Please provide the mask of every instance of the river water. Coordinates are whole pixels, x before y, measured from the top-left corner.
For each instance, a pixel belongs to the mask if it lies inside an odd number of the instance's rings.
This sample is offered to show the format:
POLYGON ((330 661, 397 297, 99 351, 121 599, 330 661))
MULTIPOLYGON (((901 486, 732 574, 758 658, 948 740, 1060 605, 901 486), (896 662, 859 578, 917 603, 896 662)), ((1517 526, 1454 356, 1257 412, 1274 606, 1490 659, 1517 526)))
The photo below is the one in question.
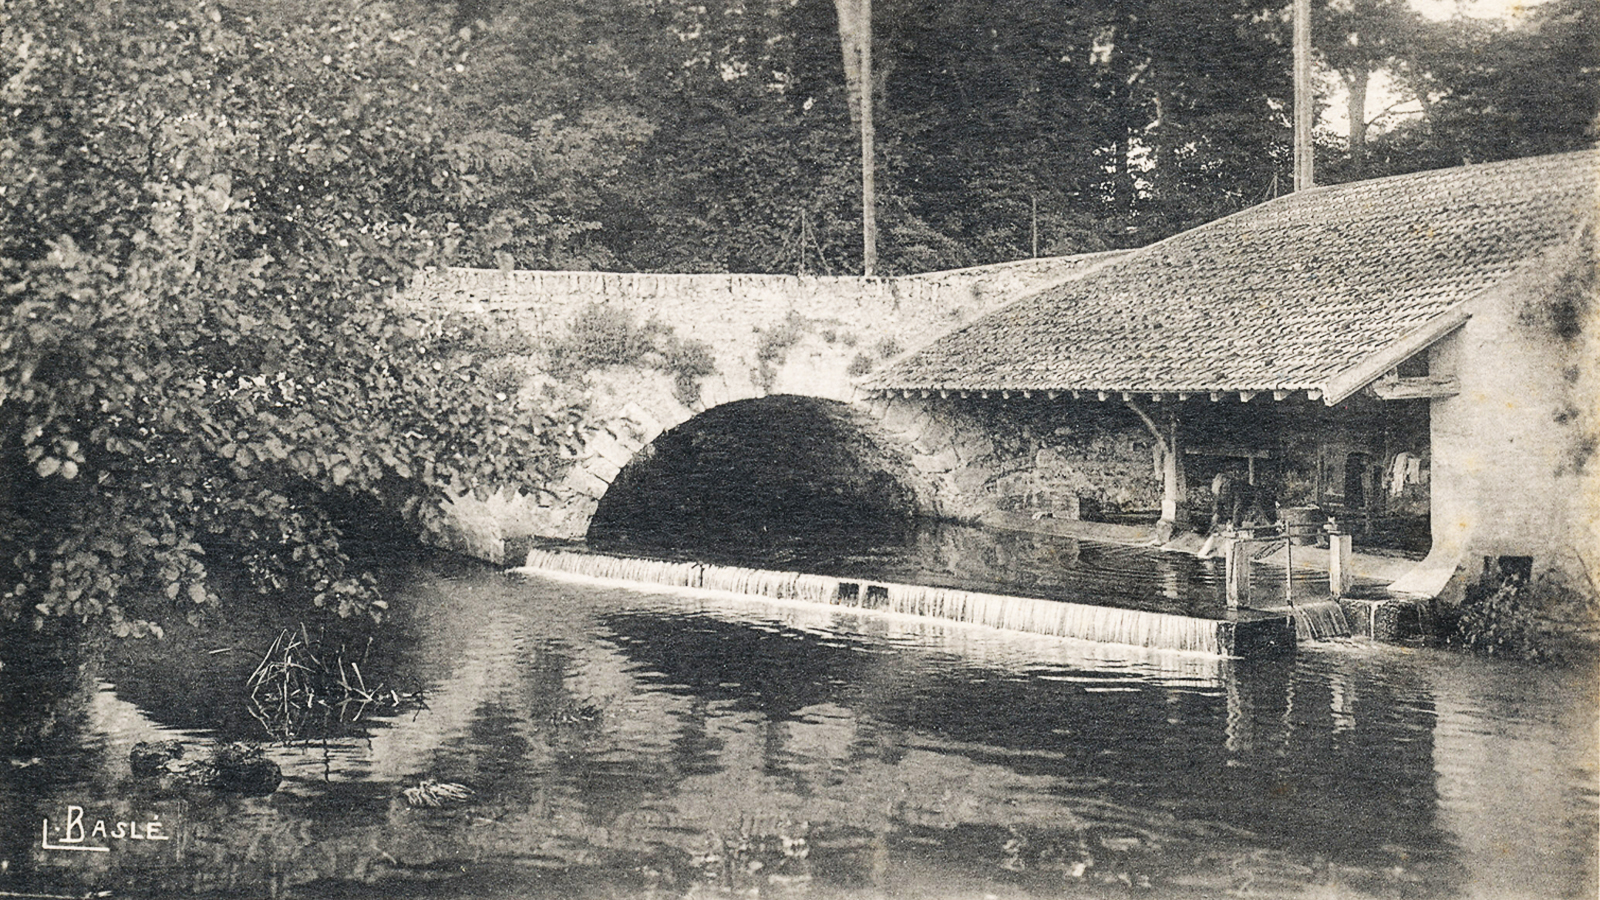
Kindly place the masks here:
POLYGON ((266 613, 223 630, 174 632, 164 643, 120 644, 62 679, 0 669, 7 758, 0 766, 0 891, 67 896, 526 897, 1046 898, 1051 897, 1596 897, 1597 747, 1593 675, 1354 640, 1306 645, 1289 659, 1260 663, 1098 645, 834 608, 519 576, 444 558, 412 563, 392 601, 394 618, 374 635, 314 635, 361 661, 363 680, 425 701, 296 718, 294 740, 265 746, 285 776, 275 793, 251 798, 131 773, 128 754, 136 741, 184 740, 192 757, 229 740, 269 740, 243 685, 284 623, 266 613), (425 779, 470 790, 433 808, 406 799, 425 779))

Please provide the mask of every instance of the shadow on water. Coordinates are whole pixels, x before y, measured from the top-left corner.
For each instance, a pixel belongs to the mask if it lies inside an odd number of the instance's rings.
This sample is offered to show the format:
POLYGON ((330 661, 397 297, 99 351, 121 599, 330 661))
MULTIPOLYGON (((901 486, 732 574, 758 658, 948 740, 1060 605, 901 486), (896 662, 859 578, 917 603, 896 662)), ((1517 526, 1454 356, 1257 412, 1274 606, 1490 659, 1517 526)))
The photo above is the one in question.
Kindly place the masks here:
POLYGON ((0 670, 7 759, 0 762, 0 892, 136 896, 441 897, 695 897, 754 894, 796 898, 1150 896, 1457 897, 1485 884, 1484 896, 1577 897, 1595 889, 1595 723, 1560 700, 1580 690, 1589 674, 1489 664, 1481 660, 1353 643, 1254 665, 753 601, 719 600, 509 577, 467 564, 437 559, 405 568, 391 623, 372 633, 362 670, 372 680, 414 679, 428 706, 344 723, 313 740, 266 746, 285 779, 271 796, 247 797, 132 776, 127 755, 134 742, 177 738, 199 747, 263 733, 240 705, 248 672, 284 624, 263 613, 257 623, 125 645, 90 666, 0 670), (73 806, 90 821, 161 822, 172 842, 106 840, 109 853, 45 850, 38 829, 73 806), (406 794, 431 782, 470 790, 435 806, 412 804, 406 794))
MULTIPOLYGON (((842 609, 514 577, 446 556, 393 563, 390 620, 380 628, 308 620, 303 642, 324 659, 359 664, 361 684, 421 693, 424 704, 297 717, 292 741, 252 714, 250 676, 299 616, 240 598, 238 615, 210 630, 174 628, 166 640, 114 644, 80 662, 41 651, 0 671, 0 893, 80 896, 680 898, 1221 897, 1584 897, 1597 893, 1597 728, 1585 697, 1593 676, 1352 642, 1305 648, 1293 658, 1257 663, 1095 644, 842 609), (283 774, 274 793, 247 797, 165 776, 135 777, 128 754, 138 742, 180 741, 195 751, 255 740, 283 774)), ((616 481, 597 515, 591 545, 617 552, 1186 612, 1215 608, 1220 587, 1216 563, 1065 538, 916 523, 913 478, 837 408, 791 400, 709 413, 663 437, 616 481)), ((329 682, 310 679, 294 697, 323 696, 329 682)))

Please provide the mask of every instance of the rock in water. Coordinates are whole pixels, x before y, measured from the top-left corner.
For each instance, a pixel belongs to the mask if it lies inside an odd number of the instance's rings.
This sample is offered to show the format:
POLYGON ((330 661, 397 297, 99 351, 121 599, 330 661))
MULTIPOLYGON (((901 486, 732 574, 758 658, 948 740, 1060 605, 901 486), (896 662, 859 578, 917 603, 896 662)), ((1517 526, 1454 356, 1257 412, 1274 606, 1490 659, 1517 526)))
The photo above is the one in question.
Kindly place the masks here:
POLYGON ((184 750, 182 743, 177 740, 165 740, 152 743, 139 742, 132 748, 129 758, 133 774, 137 777, 152 777, 165 773, 169 762, 183 756, 184 750))
POLYGON ((250 796, 258 796, 272 793, 282 780, 281 769, 276 763, 266 757, 261 748, 240 743, 232 743, 218 748, 210 762, 215 771, 211 786, 218 790, 250 796))

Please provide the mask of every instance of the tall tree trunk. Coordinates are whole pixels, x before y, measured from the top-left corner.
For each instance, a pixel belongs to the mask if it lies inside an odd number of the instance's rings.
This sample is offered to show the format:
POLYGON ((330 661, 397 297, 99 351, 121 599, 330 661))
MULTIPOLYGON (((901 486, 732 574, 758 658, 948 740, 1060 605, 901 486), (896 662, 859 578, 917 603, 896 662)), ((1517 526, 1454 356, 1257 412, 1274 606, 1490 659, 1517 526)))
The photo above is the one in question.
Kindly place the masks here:
POLYGON ((1365 167, 1367 124, 1365 120, 1365 109, 1370 73, 1363 68, 1359 68, 1345 75, 1344 80, 1348 91, 1347 112, 1349 119, 1348 141, 1349 151, 1353 172, 1358 178, 1363 176, 1365 167))

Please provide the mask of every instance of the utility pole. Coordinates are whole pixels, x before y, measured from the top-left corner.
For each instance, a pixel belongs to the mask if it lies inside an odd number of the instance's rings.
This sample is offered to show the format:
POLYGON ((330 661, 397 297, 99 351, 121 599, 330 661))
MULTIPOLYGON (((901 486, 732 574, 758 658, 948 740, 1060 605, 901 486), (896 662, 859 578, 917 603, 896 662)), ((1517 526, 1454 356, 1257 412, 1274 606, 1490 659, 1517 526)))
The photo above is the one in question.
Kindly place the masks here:
POLYGON ((1038 229, 1037 196, 1030 197, 1031 205, 1031 229, 1032 258, 1038 258, 1038 229))
POLYGON ((1294 191, 1304 190, 1314 186, 1314 157, 1312 137, 1314 102, 1311 81, 1311 27, 1310 0, 1294 0, 1293 15, 1293 58, 1294 90, 1293 116, 1294 128, 1294 191))
POLYGON ((875 274, 877 262, 877 233, 875 217, 875 196, 872 49, 872 0, 860 0, 860 60, 861 66, 860 89, 861 93, 860 110, 862 175, 863 276, 870 277, 875 274))

